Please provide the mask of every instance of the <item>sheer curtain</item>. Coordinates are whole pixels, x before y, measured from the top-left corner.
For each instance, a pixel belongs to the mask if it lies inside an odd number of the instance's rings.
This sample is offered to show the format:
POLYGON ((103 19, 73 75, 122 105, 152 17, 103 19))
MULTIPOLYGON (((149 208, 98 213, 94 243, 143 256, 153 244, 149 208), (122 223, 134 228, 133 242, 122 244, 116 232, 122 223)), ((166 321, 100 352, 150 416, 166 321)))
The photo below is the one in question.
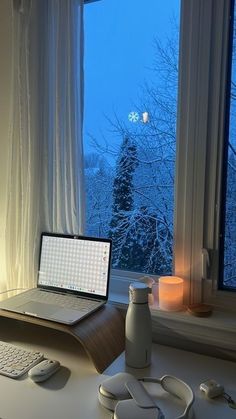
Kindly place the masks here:
POLYGON ((7 288, 30 287, 35 285, 38 261, 39 239, 41 231, 66 232, 80 234, 84 218, 83 202, 83 160, 82 137, 83 101, 83 7, 82 0, 14 0, 13 5, 13 55, 14 59, 13 70, 12 122, 9 141, 11 146, 8 185, 8 197, 6 242, 7 288))

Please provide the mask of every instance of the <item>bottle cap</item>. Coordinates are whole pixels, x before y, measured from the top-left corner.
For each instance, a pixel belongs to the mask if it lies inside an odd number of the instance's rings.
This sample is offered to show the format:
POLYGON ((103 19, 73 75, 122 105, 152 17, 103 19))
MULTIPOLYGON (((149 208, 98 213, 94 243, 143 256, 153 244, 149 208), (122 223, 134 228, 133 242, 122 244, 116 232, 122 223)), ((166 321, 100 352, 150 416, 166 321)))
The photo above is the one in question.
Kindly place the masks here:
POLYGON ((129 298, 130 302, 137 303, 147 303, 148 301, 148 295, 150 291, 150 289, 147 285, 147 284, 140 282, 133 282, 135 283, 131 283, 129 287, 129 298))

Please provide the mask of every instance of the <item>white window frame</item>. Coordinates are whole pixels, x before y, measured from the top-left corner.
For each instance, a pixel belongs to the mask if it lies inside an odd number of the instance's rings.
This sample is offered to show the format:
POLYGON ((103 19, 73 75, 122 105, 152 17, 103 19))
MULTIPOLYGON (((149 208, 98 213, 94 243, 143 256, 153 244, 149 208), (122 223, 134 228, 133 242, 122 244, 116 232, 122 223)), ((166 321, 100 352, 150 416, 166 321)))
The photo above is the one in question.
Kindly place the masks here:
MULTIPOLYGON (((223 160, 224 145, 226 132, 225 126, 227 115, 227 107, 230 105, 227 103, 228 63, 228 48, 230 32, 230 13, 231 1, 229 0, 221 3, 222 10, 218 10, 221 25, 217 25, 217 17, 215 20, 213 29, 214 31, 213 46, 215 50, 215 60, 212 64, 214 70, 212 79, 212 83, 217 84, 218 88, 216 91, 211 89, 214 96, 212 100, 216 110, 216 117, 209 120, 209 126, 211 133, 207 146, 208 148, 208 156, 212 156, 212 163, 206 174, 206 186, 207 190, 206 197, 206 221, 208 225, 204 239, 204 247, 210 248, 210 267, 209 278, 203 282, 203 295, 207 302, 226 308, 235 309, 236 297, 236 292, 218 290, 218 279, 220 252, 219 244, 220 240, 220 222, 221 212, 223 160), (217 147, 214 145, 217 141, 217 147)), ((235 19, 232 15, 231 19, 235 19)))
POLYGON ((175 247, 175 272, 185 279, 185 301, 191 303, 207 302, 221 307, 234 308, 236 300, 236 293, 218 290, 219 231, 221 190, 222 160, 224 135, 224 127, 226 111, 227 61, 229 30, 230 0, 182 0, 182 14, 179 86, 179 113, 177 133, 178 138, 176 180, 175 247), (210 265, 210 275, 204 275, 207 269, 202 249, 209 249, 210 265))

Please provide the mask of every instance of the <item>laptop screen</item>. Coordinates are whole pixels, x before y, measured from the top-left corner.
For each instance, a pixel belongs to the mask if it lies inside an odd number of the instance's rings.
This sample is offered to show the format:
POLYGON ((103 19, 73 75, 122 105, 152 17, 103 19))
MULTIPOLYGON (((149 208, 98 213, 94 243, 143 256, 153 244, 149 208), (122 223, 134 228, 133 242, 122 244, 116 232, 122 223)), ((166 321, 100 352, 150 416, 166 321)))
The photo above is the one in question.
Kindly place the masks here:
POLYGON ((38 281, 39 286, 68 290, 78 292, 81 294, 89 294, 106 297, 108 293, 108 286, 110 270, 111 254, 111 240, 107 239, 101 239, 79 236, 73 236, 47 233, 43 233, 41 237, 41 248, 38 281))

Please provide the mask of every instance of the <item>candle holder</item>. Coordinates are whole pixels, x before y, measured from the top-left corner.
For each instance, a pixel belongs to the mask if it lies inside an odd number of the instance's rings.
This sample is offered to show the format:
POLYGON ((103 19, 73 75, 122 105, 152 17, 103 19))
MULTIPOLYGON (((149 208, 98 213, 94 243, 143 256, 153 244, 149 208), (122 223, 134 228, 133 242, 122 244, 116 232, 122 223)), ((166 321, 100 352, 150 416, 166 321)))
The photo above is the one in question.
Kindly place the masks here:
POLYGON ((180 311, 183 307, 183 287, 184 283, 183 279, 175 276, 164 276, 159 278, 159 308, 163 310, 170 311, 180 311))

